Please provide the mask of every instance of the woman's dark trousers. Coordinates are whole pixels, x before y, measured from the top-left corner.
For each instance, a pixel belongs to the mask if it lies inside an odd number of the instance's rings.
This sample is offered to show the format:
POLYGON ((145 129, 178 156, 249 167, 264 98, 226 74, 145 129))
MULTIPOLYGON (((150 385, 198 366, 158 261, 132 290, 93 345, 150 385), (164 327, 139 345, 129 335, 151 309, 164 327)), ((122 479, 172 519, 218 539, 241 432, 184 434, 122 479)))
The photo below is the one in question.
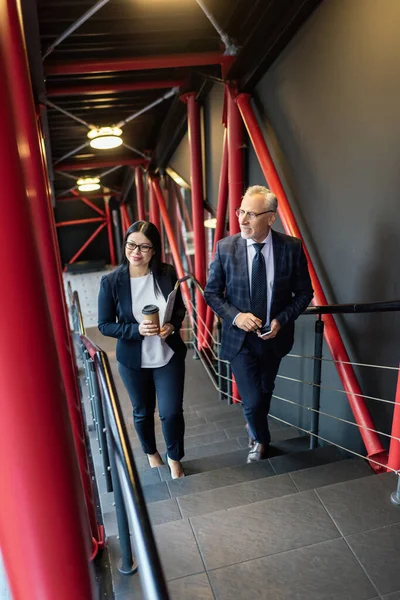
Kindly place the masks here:
POLYGON ((185 362, 175 354, 166 366, 152 369, 152 368, 131 369, 118 362, 118 367, 121 378, 129 394, 133 407, 134 425, 144 452, 151 455, 156 453, 157 449, 156 445, 154 415, 157 395, 159 414, 169 457, 173 460, 179 461, 184 455, 184 431, 185 427, 183 415, 183 399, 185 368, 185 362))

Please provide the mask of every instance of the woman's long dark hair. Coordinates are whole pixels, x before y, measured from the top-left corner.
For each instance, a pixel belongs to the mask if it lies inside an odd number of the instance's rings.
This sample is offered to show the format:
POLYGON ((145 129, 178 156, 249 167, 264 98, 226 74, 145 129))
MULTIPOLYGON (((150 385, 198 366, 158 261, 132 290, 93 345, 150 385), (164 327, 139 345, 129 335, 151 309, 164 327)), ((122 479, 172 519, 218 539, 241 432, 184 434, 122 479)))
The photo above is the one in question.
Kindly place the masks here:
POLYGON ((164 270, 164 265, 162 261, 162 247, 160 234, 157 228, 153 223, 144 221, 137 221, 131 225, 125 233, 123 245, 121 266, 129 266, 129 262, 125 254, 127 239, 132 233, 139 232, 146 236, 153 247, 154 253, 149 263, 149 267, 154 277, 154 290, 157 297, 161 292, 155 277, 162 275, 164 270))

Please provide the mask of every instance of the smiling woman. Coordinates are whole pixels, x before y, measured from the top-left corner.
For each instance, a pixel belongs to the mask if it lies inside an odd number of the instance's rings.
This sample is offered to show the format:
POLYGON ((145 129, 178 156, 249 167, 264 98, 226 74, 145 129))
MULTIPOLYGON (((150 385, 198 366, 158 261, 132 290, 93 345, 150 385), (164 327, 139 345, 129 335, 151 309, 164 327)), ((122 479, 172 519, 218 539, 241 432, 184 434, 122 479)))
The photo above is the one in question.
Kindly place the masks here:
POLYGON ((183 399, 186 347, 178 333, 185 314, 185 308, 179 290, 176 299, 170 322, 164 322, 168 294, 174 289, 177 278, 174 267, 161 261, 161 237, 154 224, 139 220, 127 230, 124 241, 124 254, 120 267, 102 279, 99 297, 99 328, 102 333, 118 339, 116 352, 119 372, 132 402, 135 428, 151 467, 156 467, 164 464, 157 449, 154 426, 154 413, 157 393, 158 407, 167 449, 166 459, 174 479, 185 476, 180 460, 184 454, 184 436, 183 399), (159 318, 158 323, 145 309, 152 305, 159 318))

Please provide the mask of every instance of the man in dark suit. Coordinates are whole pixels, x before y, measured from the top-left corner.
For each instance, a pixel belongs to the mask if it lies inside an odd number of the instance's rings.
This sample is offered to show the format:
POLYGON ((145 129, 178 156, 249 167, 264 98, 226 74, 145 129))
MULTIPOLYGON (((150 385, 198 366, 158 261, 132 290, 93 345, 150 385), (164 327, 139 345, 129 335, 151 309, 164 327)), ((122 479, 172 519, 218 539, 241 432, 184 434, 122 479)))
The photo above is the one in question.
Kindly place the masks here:
POLYGON ((275 380, 281 360, 291 349, 294 341, 294 321, 307 307, 313 296, 313 292, 305 255, 300 240, 274 231, 270 228, 276 220, 277 200, 270 190, 262 186, 252 186, 246 191, 240 207, 236 212, 240 223, 241 233, 223 239, 218 243, 205 291, 205 300, 223 320, 222 344, 220 357, 230 362, 241 397, 251 443, 248 462, 258 461, 266 457, 270 438, 267 419, 275 380))

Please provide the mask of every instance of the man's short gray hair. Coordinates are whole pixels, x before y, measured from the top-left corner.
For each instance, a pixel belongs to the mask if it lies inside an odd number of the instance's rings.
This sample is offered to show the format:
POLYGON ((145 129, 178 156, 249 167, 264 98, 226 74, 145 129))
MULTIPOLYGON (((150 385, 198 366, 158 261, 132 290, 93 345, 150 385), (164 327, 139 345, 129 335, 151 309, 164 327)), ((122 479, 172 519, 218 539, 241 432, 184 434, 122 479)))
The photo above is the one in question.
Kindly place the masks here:
POLYGON ((259 195, 263 195, 268 204, 268 210, 272 210, 276 212, 278 207, 278 201, 275 195, 271 191, 271 190, 264 186, 258 185, 255 185, 248 187, 245 193, 245 196, 252 196, 259 195))

